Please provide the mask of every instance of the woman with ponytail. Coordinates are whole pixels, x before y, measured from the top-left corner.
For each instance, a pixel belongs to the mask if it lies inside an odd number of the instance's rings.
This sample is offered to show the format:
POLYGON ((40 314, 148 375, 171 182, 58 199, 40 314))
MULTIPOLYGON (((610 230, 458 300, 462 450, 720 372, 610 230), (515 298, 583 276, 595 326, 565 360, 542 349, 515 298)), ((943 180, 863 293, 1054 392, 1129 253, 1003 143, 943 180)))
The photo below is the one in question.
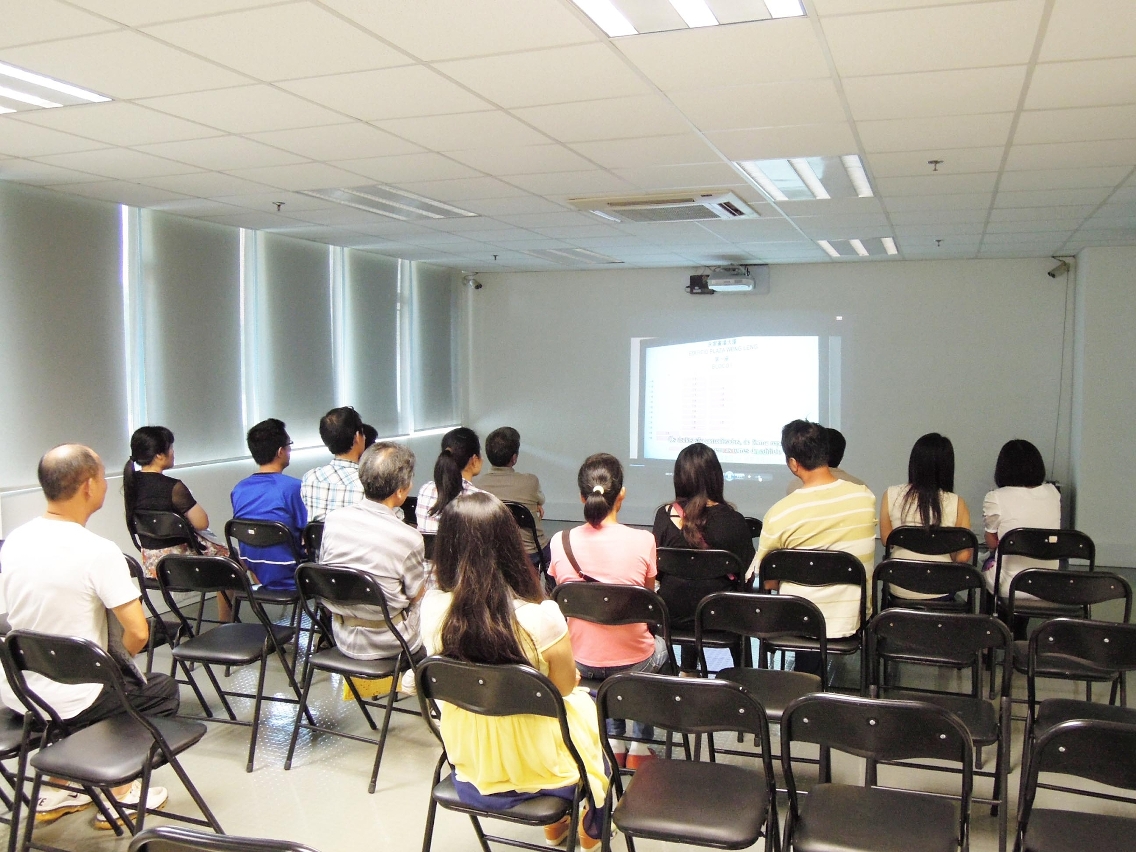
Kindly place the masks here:
MULTIPOLYGON (((656 514, 653 526, 654 539, 659 547, 727 550, 738 557, 744 570, 753 560, 755 552, 750 531, 743 515, 724 500, 724 475, 715 451, 704 443, 694 443, 684 448, 676 458, 673 477, 675 500, 661 507, 656 514)), ((659 593, 666 603, 672 626, 691 627, 699 601, 709 594, 734 589, 734 584, 725 578, 691 581, 661 573, 659 593)), ((694 673, 697 663, 693 647, 682 646, 680 666, 684 673, 694 673)))
MULTIPOLYGON (((492 665, 527 664, 547 676, 563 696, 571 739, 584 763, 594 800, 604 802, 608 784, 600 743, 594 702, 578 681, 567 624, 557 605, 546 599, 536 570, 528 559, 510 511, 495 496, 479 491, 449 504, 438 519, 435 559, 438 588, 426 591, 421 610, 421 634, 428 652, 467 662, 492 665)), ((555 719, 537 716, 486 717, 452 705, 441 705, 440 730, 455 771, 453 782, 458 798, 474 807, 505 809, 542 795, 571 799, 579 777, 555 719)), ((587 811, 582 815, 581 847, 589 850, 599 844, 603 826, 598 814, 587 811)), ((568 832, 568 818, 545 827, 546 839, 553 844, 562 843, 568 832)))
POLYGON ((446 433, 442 438, 441 451, 435 464, 433 479, 425 483, 419 491, 416 510, 417 529, 424 534, 437 533, 439 515, 458 495, 482 492, 470 482, 481 471, 482 465, 480 441, 475 432, 467 427, 458 427, 446 433))
POLYGON ((174 435, 168 428, 157 426, 145 426, 136 430, 131 439, 131 455, 125 465, 123 473, 123 488, 126 523, 130 531, 140 542, 145 572, 150 577, 156 577, 156 562, 167 553, 185 554, 189 551, 188 545, 162 547, 160 543, 137 531, 134 522, 134 515, 137 510, 174 512, 184 517, 197 533, 203 554, 229 556, 228 549, 214 540, 208 529, 209 520, 206 512, 195 500, 187 487, 180 480, 164 475, 174 464, 174 435))
MULTIPOLYGON (((649 533, 619 523, 618 514, 626 495, 621 464, 614 456, 600 452, 587 458, 579 470, 577 479, 586 524, 557 534, 551 541, 551 574, 558 583, 591 582, 640 586, 654 590, 656 573, 656 551, 654 539, 649 533)), ((577 667, 584 678, 600 680, 625 671, 658 672, 667 664, 668 652, 662 637, 655 637, 644 624, 609 626, 569 618, 569 627, 577 667)), ((611 743, 619 765, 636 770, 652 756, 647 745, 640 741, 653 738, 652 727, 633 722, 630 752, 625 741, 617 739, 611 743)), ((625 736, 625 720, 609 720, 608 735, 625 736)))

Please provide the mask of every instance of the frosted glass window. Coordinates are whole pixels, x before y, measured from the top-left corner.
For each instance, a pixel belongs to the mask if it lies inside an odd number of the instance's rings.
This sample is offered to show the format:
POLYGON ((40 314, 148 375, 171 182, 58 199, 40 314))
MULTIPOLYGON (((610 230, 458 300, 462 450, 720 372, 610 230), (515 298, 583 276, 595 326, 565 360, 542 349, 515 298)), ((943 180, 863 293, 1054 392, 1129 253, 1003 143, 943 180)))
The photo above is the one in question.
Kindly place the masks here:
POLYGON ((255 277, 255 324, 245 331, 251 336, 256 362, 254 366, 255 404, 250 424, 272 416, 284 421, 296 446, 320 446, 318 424, 321 417, 336 404, 331 311, 331 250, 328 246, 268 233, 256 233, 257 265, 255 277))
POLYGON ((458 298, 459 286, 456 274, 451 270, 414 263, 411 267, 410 281, 411 323, 410 371, 413 400, 413 429, 419 431, 452 425, 460 421, 457 360, 458 348, 458 298))
POLYGON ((143 328, 144 410, 146 423, 166 426, 176 434, 177 462, 183 464, 246 455, 241 406, 240 340, 239 229, 143 209, 141 213, 141 299, 143 328))
POLYGON ((129 453, 127 431, 120 210, 117 206, 0 182, 0 399, 4 402, 0 423, 0 487, 34 486, 38 459, 50 446, 71 441, 87 444, 100 453, 110 470, 121 467, 129 453))
POLYGON ((342 346, 345 373, 340 384, 344 391, 344 403, 354 406, 366 422, 374 426, 381 437, 400 434, 399 401, 399 276, 400 260, 354 250, 347 250, 343 308, 344 314, 340 327, 345 337, 342 346))

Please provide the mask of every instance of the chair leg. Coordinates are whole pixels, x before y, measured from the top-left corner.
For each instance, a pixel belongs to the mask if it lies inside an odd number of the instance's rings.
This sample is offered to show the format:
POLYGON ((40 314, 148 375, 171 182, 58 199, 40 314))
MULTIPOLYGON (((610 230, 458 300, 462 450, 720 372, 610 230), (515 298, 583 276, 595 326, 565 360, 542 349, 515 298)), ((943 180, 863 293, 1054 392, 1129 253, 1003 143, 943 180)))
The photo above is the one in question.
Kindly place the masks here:
POLYGON ((249 751, 246 772, 251 773, 254 767, 254 759, 257 742, 262 704, 268 654, 266 646, 264 652, 261 656, 254 708, 254 712, 251 727, 249 751))
POLYGON ((371 715, 366 704, 354 683, 351 677, 346 677, 345 682, 354 699, 361 711, 371 730, 379 730, 371 715))
POLYGON ((285 771, 290 770, 292 761, 297 743, 303 715, 302 712, 304 707, 306 707, 311 684, 315 672, 314 668, 308 667, 307 674, 304 682, 300 704, 297 708, 297 712, 292 731, 289 745, 284 766, 285 771))
MULTIPOLYGON (((36 771, 33 781, 25 828, 24 826, 23 838, 20 847, 20 852, 28 852, 31 843, 32 833, 35 824, 36 808, 42 783, 42 775, 36 771)), ((16 832, 16 828, 14 825, 11 830, 16 832)))
POLYGON ((171 752, 165 752, 165 761, 173 770, 213 830, 219 835, 224 834, 223 829, 182 766, 176 756, 171 752))
POLYGON ((228 717, 231 721, 235 721, 237 717, 230 704, 218 680, 209 663, 203 663, 202 666, 211 682, 228 717))
POLYGON ((437 808, 437 804, 432 795, 431 796, 426 818, 423 841, 422 852, 431 852, 432 841, 432 837, 437 808))
POLYGON ((470 819, 473 825, 477 837, 483 852, 492 852, 485 837, 484 832, 477 817, 471 814, 470 819))
POLYGON ((130 828, 133 835, 143 831, 151 780, 152 768, 156 751, 160 751, 154 746, 151 750, 151 759, 144 765, 142 774, 139 801, 135 813, 134 825, 130 828))
POLYGON ((388 733, 389 724, 397 694, 397 688, 401 666, 396 665, 392 678, 390 689, 388 693, 386 706, 375 759, 368 792, 373 794, 376 788, 378 775, 388 733))
MULTIPOLYGON (((282 666, 294 694, 299 702, 301 699, 301 690, 294 677, 292 668, 289 666, 282 647, 279 643, 269 639, 274 647, 274 651, 282 666)), ((303 712, 309 723, 314 726, 315 722, 308 708, 305 705, 303 712)))

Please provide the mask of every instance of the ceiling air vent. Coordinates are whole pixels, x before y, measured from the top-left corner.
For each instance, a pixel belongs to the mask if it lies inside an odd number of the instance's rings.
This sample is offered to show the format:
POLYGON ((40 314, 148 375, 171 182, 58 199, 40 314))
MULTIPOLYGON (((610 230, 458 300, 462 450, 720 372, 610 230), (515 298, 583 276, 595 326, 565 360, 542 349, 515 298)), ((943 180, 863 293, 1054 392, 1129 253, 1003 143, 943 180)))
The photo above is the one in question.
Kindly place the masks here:
POLYGON ((604 219, 642 223, 708 221, 744 218, 757 218, 759 214, 731 191, 703 191, 622 197, 598 197, 569 199, 569 203, 578 209, 592 212, 604 219))

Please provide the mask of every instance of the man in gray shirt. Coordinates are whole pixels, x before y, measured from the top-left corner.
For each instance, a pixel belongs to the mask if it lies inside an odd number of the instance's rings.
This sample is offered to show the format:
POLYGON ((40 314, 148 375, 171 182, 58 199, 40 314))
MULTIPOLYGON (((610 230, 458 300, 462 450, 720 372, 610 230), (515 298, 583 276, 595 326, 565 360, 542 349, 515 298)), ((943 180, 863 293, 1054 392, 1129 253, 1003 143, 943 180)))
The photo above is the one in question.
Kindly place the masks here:
POLYGON ((550 560, 548 538, 542 527, 544 497, 538 479, 534 474, 520 473, 513 470, 519 456, 520 436, 516 429, 505 426, 492 431, 485 440, 484 449, 492 468, 473 479, 474 485, 505 501, 520 503, 530 510, 536 523, 538 542, 534 543, 531 533, 525 529, 521 530, 522 542, 535 565, 538 561, 538 550, 543 551, 546 565, 550 560))
MULTIPOLYGON (((395 514, 413 488, 414 454, 407 448, 392 442, 378 442, 365 451, 359 462, 359 475, 365 498, 357 504, 331 511, 326 517, 320 560, 327 565, 360 569, 375 576, 384 595, 393 621, 417 660, 424 656, 419 631, 419 605, 425 589, 425 555, 422 535, 395 514)), ((342 607, 326 604, 333 613, 333 633, 338 647, 345 655, 358 659, 376 659, 396 656, 401 649, 397 639, 385 626, 379 607, 342 607)))

